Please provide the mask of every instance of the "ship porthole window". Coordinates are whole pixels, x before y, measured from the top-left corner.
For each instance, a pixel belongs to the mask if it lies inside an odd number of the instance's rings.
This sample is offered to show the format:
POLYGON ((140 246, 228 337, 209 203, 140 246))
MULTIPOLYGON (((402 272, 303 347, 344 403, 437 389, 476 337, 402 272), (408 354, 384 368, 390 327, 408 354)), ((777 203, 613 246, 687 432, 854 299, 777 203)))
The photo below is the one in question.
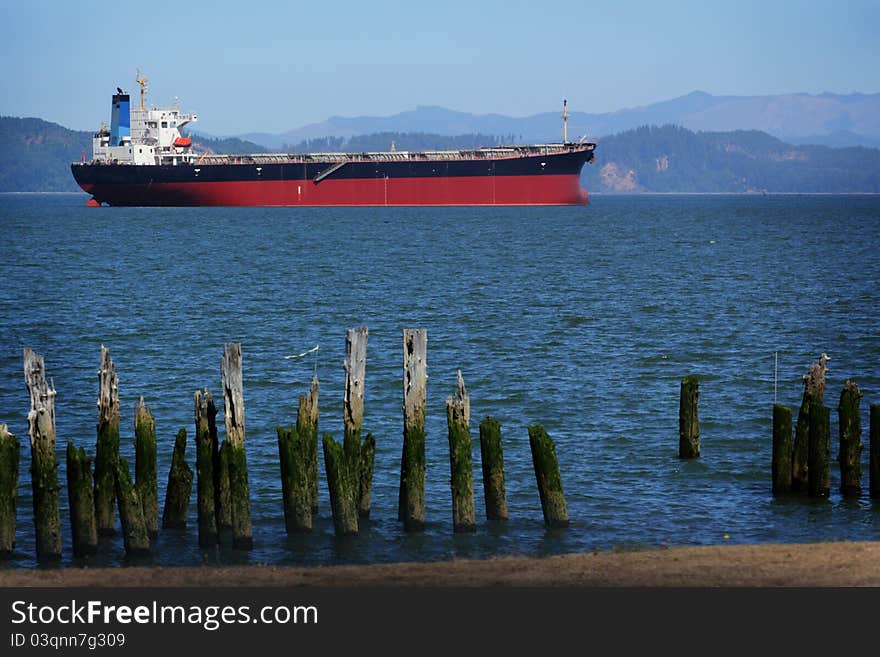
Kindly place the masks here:
POLYGON ((167 128, 168 126, 168 122, 166 121, 162 121, 161 123, 161 127, 163 128, 167 128))

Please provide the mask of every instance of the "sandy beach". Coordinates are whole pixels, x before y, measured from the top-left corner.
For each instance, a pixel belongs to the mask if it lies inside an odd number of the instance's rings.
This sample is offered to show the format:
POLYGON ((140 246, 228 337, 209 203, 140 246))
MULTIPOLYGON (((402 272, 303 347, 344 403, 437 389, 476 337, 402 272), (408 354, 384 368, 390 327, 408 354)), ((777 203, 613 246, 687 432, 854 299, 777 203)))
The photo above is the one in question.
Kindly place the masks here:
POLYGON ((666 587, 833 587, 880 586, 880 542, 837 542, 805 544, 730 545, 571 554, 541 558, 505 558, 478 560, 314 567, 308 568, 258 565, 229 567, 132 567, 95 569, 0 570, 0 587, 27 586, 63 587, 72 586, 141 587, 181 586, 406 587, 666 587))

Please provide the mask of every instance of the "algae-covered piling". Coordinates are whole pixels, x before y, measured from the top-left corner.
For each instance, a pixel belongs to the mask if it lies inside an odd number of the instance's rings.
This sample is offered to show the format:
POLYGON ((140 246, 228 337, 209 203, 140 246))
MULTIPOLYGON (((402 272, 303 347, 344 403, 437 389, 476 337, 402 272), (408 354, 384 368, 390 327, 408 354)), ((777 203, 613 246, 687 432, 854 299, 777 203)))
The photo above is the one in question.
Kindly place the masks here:
POLYGON ((119 456, 119 411, 118 382, 115 365, 110 357, 109 349, 101 345, 101 362, 99 372, 99 385, 97 439, 95 456, 94 493, 97 529, 99 535, 112 535, 114 531, 115 515, 115 480, 116 466, 119 456))
POLYGON ((808 491, 811 497, 828 497, 830 492, 830 408, 825 406, 818 402, 813 402, 809 409, 808 491))
POLYGON ((83 448, 76 448, 72 441, 68 441, 66 457, 68 489, 68 494, 73 553, 75 557, 81 557, 97 553, 98 540, 93 491, 92 461, 87 456, 83 448))
POLYGON ((453 531, 458 533, 475 531, 476 525, 473 483, 471 438, 469 429, 470 409, 469 397, 460 371, 457 372, 457 387, 455 395, 447 398, 446 405, 450 459, 453 524, 453 531))
POLYGON ((209 423, 210 412, 209 407, 212 403, 210 394, 208 390, 194 392, 194 408, 195 430, 197 487, 198 537, 199 546, 208 547, 217 544, 219 535, 218 528, 217 511, 214 464, 213 443, 209 423))
POLYGON ((700 436, 698 412, 699 380, 695 375, 690 375, 683 378, 680 385, 679 430, 679 458, 686 459, 700 458, 700 436))
POLYGON ((528 426, 529 438, 534 468, 545 522, 549 527, 568 527, 569 521, 555 446, 552 440, 541 425, 528 426))
POLYGON ((28 348, 24 348, 24 376, 30 399, 30 409, 28 419, 32 458, 31 471, 37 560, 60 560, 62 549, 59 504, 59 487, 55 449, 56 444, 55 409, 55 387, 46 383, 44 359, 28 348))
POLYGON ((319 411, 318 405, 319 397, 319 382, 318 377, 314 375, 308 394, 301 395, 299 399, 296 427, 297 432, 305 442, 305 447, 307 451, 308 479, 308 485, 310 493, 310 504, 312 513, 318 513, 318 433, 319 411))
POLYGON ((880 403, 870 404, 869 425, 869 452, 869 477, 870 497, 874 499, 880 499, 880 403))
POLYGON ((154 538, 158 535, 158 491, 157 468, 157 454, 155 422, 150 409, 141 396, 139 404, 135 409, 134 423, 135 439, 135 486, 143 508, 145 524, 149 535, 154 538))
POLYGON ((499 422, 493 418, 487 416, 480 424, 481 463, 483 476, 484 495, 487 519, 506 521, 508 517, 505 483, 501 426, 499 422))
POLYGON ((250 549, 254 546, 251 520, 249 487, 245 448, 245 414, 243 396, 242 369, 242 355, 240 342, 224 344, 223 356, 221 363, 221 379, 224 396, 224 411, 226 431, 225 444, 228 450, 229 487, 232 513, 232 527, 233 545, 239 549, 250 549))
POLYGON ((861 434, 860 403, 862 394, 854 380, 848 379, 845 383, 841 394, 838 407, 839 423, 839 453, 840 479, 840 492, 846 497, 859 497, 861 493, 861 455, 862 451, 861 434))
POLYGON ((809 489, 809 478, 810 410, 813 403, 823 403, 827 369, 828 356, 823 353, 816 363, 812 364, 809 370, 803 377, 804 391, 796 422, 792 462, 792 489, 796 492, 806 493, 809 489))
POLYGON ((185 460, 187 433, 185 428, 181 428, 176 436, 171 466, 169 473, 162 522, 162 528, 185 528, 187 521, 194 473, 185 460))
POLYGON ((281 476, 283 505, 286 529, 287 533, 299 533, 311 531, 313 526, 311 478, 310 473, 310 452, 308 443, 310 436, 301 436, 295 427, 286 428, 278 426, 277 431, 281 476))
POLYGON ((344 434, 343 447, 356 489, 358 512, 361 517, 369 517, 373 466, 375 447, 374 440, 372 447, 366 447, 361 441, 364 407, 364 400, 368 330, 364 325, 357 329, 351 328, 346 331, 346 353, 344 362, 345 378, 343 406, 344 412, 344 434))
POLYGON ((16 509, 19 474, 20 444, 16 436, 9 432, 6 424, 0 424, 0 559, 11 557, 16 543, 16 509))
POLYGON ((115 485, 125 550, 127 555, 134 556, 148 554, 150 550, 150 542, 143 512, 143 508, 135 487, 131 480, 128 463, 125 459, 119 458, 116 465, 115 485))
POLYGON ((353 479, 350 467, 343 447, 328 434, 324 434, 322 442, 327 480, 330 496, 335 532, 340 536, 357 534, 359 530, 357 504, 357 486, 353 479))
POLYGON ((427 331, 423 329, 403 329, 403 347, 404 375, 403 380, 404 402, 404 435, 401 465, 401 477, 398 516, 404 523, 405 532, 423 531, 425 524, 425 420, 427 371, 426 367, 427 331))
POLYGON ((792 486, 792 452, 793 448, 792 425, 792 409, 776 403, 773 407, 772 456, 772 494, 777 495, 783 495, 791 492, 792 486))

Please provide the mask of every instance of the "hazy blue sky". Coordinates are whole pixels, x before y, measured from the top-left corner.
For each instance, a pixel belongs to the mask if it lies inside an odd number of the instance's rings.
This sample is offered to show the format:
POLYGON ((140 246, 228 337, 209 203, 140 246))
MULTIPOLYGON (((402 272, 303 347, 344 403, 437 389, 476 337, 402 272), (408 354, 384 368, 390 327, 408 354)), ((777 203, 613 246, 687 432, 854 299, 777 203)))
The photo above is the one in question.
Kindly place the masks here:
POLYGON ((565 96, 572 110, 602 112, 672 98, 697 89, 727 95, 880 91, 880 0, 796 1, 792 0, 664 1, 659 2, 536 0, 531 2, 446 0, 394 2, 378 0, 166 2, 162 0, 131 2, 0 0, 0 115, 37 116, 77 129, 93 129, 109 117, 110 95, 117 85, 135 93, 134 72, 139 65, 150 80, 150 100, 163 106, 179 95, 182 109, 200 113, 199 128, 215 134, 286 130, 335 115, 388 115, 420 105, 440 105, 457 110, 523 116, 556 109, 565 96))

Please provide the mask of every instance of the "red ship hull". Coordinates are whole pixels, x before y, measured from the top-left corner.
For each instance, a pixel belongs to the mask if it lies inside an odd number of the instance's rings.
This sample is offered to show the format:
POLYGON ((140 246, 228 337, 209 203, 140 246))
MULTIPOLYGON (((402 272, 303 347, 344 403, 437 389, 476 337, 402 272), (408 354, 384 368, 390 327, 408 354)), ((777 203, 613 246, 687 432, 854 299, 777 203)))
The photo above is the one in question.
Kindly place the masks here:
POLYGON ((250 181, 153 183, 147 186, 142 185, 83 183, 82 188, 99 200, 111 205, 202 206, 423 206, 502 205, 584 205, 588 203, 588 192, 581 187, 578 175, 526 176, 492 177, 327 180, 319 185, 306 181, 250 181))

